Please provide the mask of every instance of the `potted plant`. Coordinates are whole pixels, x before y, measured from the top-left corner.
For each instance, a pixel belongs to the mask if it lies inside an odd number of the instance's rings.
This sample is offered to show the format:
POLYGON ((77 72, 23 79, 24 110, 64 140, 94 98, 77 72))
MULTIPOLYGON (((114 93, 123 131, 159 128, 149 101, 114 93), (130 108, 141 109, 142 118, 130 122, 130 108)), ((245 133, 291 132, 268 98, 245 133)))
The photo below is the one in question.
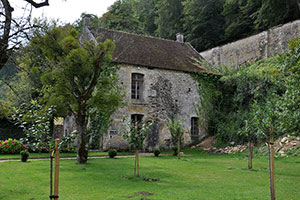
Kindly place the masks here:
POLYGON ((26 162, 29 156, 29 154, 28 150, 23 150, 20 152, 21 156, 21 160, 22 162, 26 162))
POLYGON ((154 150, 154 154, 157 158, 158 157, 160 153, 160 148, 159 150, 158 148, 154 150))
POLYGON ((115 149, 110 149, 108 152, 110 158, 115 158, 113 157, 117 156, 117 150, 115 149))

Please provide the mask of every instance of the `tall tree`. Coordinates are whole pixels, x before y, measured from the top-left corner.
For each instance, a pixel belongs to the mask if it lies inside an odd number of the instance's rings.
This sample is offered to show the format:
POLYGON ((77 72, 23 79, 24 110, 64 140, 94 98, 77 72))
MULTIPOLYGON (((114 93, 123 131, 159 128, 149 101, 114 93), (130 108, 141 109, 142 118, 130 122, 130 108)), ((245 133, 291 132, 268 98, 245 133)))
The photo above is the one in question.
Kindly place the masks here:
POLYGON ((222 14, 224 15, 226 24, 225 33, 225 38, 227 41, 231 41, 239 39, 251 35, 254 31, 254 26, 255 16, 258 9, 260 8, 261 4, 261 0, 226 0, 224 6, 222 14))
POLYGON ((135 0, 119 0, 117 1, 116 1, 100 19, 102 23, 101 23, 104 28, 108 28, 110 29, 126 31, 126 32, 141 33, 141 26, 135 11, 134 5, 135 7, 135 0))
MULTIPOLYGON (((23 13, 27 13, 27 17, 26 15, 19 19, 15 18, 13 15, 14 8, 11 5, 10 0, 0 0, 0 71, 8 60, 11 54, 15 49, 19 47, 24 39, 28 39, 27 31, 33 27, 33 26, 30 22, 31 10, 29 13, 25 12, 23 13)), ((33 0, 23 0, 33 7, 38 8, 49 5, 49 1, 47 0, 38 3, 33 0)))
POLYGON ((224 0, 188 0, 183 3, 184 7, 183 12, 183 23, 184 33, 187 41, 191 43, 198 51, 201 51, 216 46, 222 42, 222 38, 224 34, 224 18, 221 14, 223 9, 224 0))
POLYGON ((257 12, 257 14, 255 22, 255 28, 260 31, 264 30, 271 27, 294 20, 299 18, 300 14, 299 8, 299 0, 263 0, 260 8, 257 12))
POLYGON ((181 20, 183 11, 182 0, 160 0, 159 2, 158 0, 156 4, 157 8, 157 16, 155 20, 155 24, 157 25, 156 36, 157 36, 168 39, 175 39, 176 33, 183 32, 182 24, 181 20))
POLYGON ((154 37, 155 31, 157 29, 157 25, 155 23, 155 18, 157 17, 156 10, 157 9, 155 5, 156 4, 156 0, 141 0, 136 3, 136 10, 138 18, 138 19, 141 23, 142 33, 148 35, 153 35, 154 37))
POLYGON ((37 37, 32 40, 31 45, 35 45, 39 49, 40 53, 44 59, 43 67, 44 69, 41 78, 42 85, 43 85, 41 93, 42 97, 40 99, 49 104, 60 105, 60 109, 66 108, 73 113, 74 113, 77 126, 78 137, 77 156, 77 161, 79 164, 83 164, 87 162, 86 138, 85 139, 86 132, 88 109, 93 106, 97 108, 100 107, 100 103, 93 99, 99 97, 99 89, 96 89, 99 83, 99 79, 102 73, 108 73, 111 69, 113 67, 110 62, 114 46, 113 42, 108 40, 103 43, 94 44, 87 42, 82 46, 80 45, 77 32, 72 28, 66 36, 66 29, 60 28, 54 28, 43 36, 37 37))

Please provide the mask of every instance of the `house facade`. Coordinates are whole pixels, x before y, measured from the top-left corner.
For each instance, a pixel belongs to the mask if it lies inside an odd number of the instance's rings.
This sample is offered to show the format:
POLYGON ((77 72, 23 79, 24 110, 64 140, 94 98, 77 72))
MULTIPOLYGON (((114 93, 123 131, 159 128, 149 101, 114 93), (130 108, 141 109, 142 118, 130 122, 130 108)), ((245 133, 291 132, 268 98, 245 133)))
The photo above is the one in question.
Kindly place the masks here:
POLYGON ((116 148, 126 148, 126 143, 122 138, 120 130, 128 128, 126 125, 130 120, 135 121, 144 121, 155 120, 155 123, 144 143, 144 149, 151 151, 155 148, 172 148, 171 135, 166 124, 173 116, 181 120, 184 128, 184 145, 188 145, 200 141, 206 134, 205 128, 200 126, 199 119, 196 112, 197 107, 201 105, 198 89, 198 83, 192 78, 191 73, 199 72, 204 74, 205 70, 195 64, 195 59, 201 59, 201 56, 188 44, 183 42, 183 36, 179 34, 176 41, 168 40, 99 28, 95 29, 89 28, 87 19, 86 18, 83 32, 81 36, 81 41, 89 40, 95 42, 102 42, 108 39, 112 40, 116 46, 112 61, 118 64, 120 70, 117 72, 119 79, 119 83, 124 89, 124 106, 115 111, 112 117, 112 123, 108 130, 108 134, 104 137, 103 144, 103 149, 116 148))

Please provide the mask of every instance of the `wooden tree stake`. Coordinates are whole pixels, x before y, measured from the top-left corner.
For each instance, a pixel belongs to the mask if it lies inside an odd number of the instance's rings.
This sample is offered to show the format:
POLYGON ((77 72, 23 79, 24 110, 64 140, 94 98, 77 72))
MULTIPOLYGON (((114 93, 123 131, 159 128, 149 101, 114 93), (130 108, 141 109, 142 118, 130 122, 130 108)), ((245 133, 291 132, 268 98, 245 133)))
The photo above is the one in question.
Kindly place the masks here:
POLYGON ((253 142, 250 140, 249 139, 248 146, 249 151, 248 158, 248 169, 252 169, 252 165, 253 151, 253 142))
POLYGON ((274 141, 273 126, 271 126, 270 129, 270 133, 269 150, 269 162, 270 178, 270 186, 271 200, 275 200, 275 173, 274 156, 274 141))
POLYGON ((137 177, 139 177, 139 149, 136 149, 136 160, 137 168, 136 166, 137 170, 137 177))
POLYGON ((55 156, 55 172, 54 187, 54 196, 55 196, 54 200, 58 200, 58 194, 59 178, 59 159, 60 153, 58 148, 59 140, 60 139, 56 139, 55 142, 55 153, 56 151, 55 156))

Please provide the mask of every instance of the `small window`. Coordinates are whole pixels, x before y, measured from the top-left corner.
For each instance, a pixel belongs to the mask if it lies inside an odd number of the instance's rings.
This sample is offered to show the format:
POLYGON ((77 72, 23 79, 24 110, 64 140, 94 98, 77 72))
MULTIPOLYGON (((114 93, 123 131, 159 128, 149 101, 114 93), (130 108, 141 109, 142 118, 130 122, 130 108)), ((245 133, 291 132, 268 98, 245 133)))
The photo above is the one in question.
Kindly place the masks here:
POLYGON ((142 74, 134 73, 132 74, 131 91, 131 98, 134 99, 142 99, 143 95, 142 97, 143 91, 143 87, 144 75, 142 74))
POLYGON ((132 115, 131 116, 131 120, 134 125, 136 123, 139 124, 142 122, 143 116, 144 115, 138 114, 134 114, 132 115))
POLYGON ((199 131, 199 119, 196 117, 192 117, 191 120, 191 135, 198 135, 199 131))

